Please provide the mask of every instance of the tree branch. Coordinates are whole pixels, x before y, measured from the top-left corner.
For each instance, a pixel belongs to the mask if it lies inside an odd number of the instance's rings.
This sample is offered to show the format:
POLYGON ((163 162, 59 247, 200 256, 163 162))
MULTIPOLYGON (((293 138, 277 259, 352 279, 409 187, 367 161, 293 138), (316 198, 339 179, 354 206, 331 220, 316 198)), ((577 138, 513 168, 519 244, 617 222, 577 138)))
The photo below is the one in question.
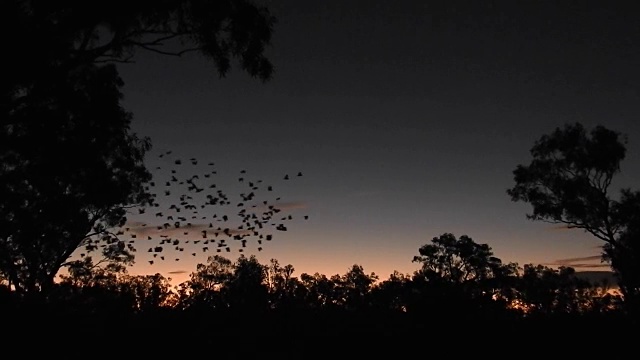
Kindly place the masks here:
POLYGON ((577 228, 582 229, 597 237, 597 238, 613 245, 614 241, 609 239, 606 232, 600 229, 595 229, 581 222, 564 220, 565 219, 556 220, 538 219, 541 221, 552 224, 566 224, 569 229, 573 228, 577 228))
POLYGON ((190 48, 186 49, 176 52, 165 51, 158 49, 152 47, 146 44, 138 43, 136 45, 146 50, 160 54, 165 55, 180 57, 185 54, 191 52, 197 51, 201 49, 201 47, 190 48))

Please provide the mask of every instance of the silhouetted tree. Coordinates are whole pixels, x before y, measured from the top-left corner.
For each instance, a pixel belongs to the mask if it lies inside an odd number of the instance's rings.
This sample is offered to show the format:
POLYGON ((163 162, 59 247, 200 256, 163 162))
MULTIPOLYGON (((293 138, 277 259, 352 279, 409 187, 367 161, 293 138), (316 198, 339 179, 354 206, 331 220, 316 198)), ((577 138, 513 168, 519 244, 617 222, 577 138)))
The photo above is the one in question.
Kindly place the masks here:
POLYGON ((158 273, 151 275, 135 275, 137 276, 128 275, 122 276, 119 280, 119 292, 121 297, 126 296, 131 298, 134 308, 133 310, 137 312, 152 312, 169 305, 172 297, 171 287, 168 279, 158 273))
POLYGON ((270 264, 266 267, 267 275, 266 279, 269 292, 271 308, 284 309, 289 310, 298 306, 298 302, 296 298, 300 291, 300 287, 303 286, 297 278, 293 276, 294 268, 291 264, 285 265, 283 268, 276 259, 271 259, 270 264))
POLYGON ((137 48, 175 57, 195 50, 210 59, 221 76, 227 73, 234 57, 250 75, 267 80, 274 69, 264 55, 265 46, 269 43, 274 19, 265 8, 243 0, 222 0, 212 1, 186 0, 96 3, 92 4, 76 1, 8 0, 0 5, 3 41, 12 54, 0 72, 3 80, 0 86, 0 226, 0 271, 20 294, 48 293, 59 268, 79 260, 68 261, 76 249, 83 248, 82 258, 99 249, 103 258, 89 261, 98 264, 105 262, 131 264, 133 246, 110 231, 112 227, 124 224, 127 207, 152 203, 144 185, 151 178, 141 161, 150 147, 149 139, 140 139, 129 131, 131 116, 120 107, 122 83, 112 62, 130 62, 137 48))
POLYGON ((372 291, 373 299, 373 304, 376 308, 401 312, 407 312, 407 306, 412 291, 411 284, 412 280, 410 275, 394 271, 386 280, 382 281, 375 286, 372 291))
POLYGON ((515 275, 516 264, 503 264, 499 258, 493 256, 491 248, 486 244, 477 244, 470 237, 463 235, 458 239, 452 234, 446 233, 438 237, 433 238, 431 244, 426 244, 419 248, 419 256, 415 256, 413 261, 421 264, 421 269, 415 272, 412 283, 417 295, 412 298, 409 308, 430 312, 437 308, 462 316, 465 311, 471 315, 489 315, 493 310, 502 311, 506 307, 504 298, 509 296, 508 290, 515 275))
POLYGON ((195 272, 190 274, 190 280, 180 285, 178 292, 180 299, 180 308, 197 308, 224 309, 229 307, 220 289, 232 280, 233 274, 233 265, 232 261, 216 254, 215 256, 209 257, 206 264, 198 264, 195 272))
POLYGON ((507 191, 513 201, 523 201, 531 204, 534 211, 526 216, 532 220, 564 224, 569 228, 582 229, 604 242, 603 259, 609 261, 618 278, 620 287, 626 299, 636 307, 640 297, 640 238, 638 237, 640 225, 640 193, 629 189, 622 189, 619 201, 610 198, 609 189, 615 175, 620 172, 620 163, 626 156, 626 140, 617 132, 598 126, 587 132, 582 125, 577 123, 558 128, 552 134, 542 136, 534 145, 531 152, 533 159, 529 165, 519 165, 514 171, 515 186, 507 191))
POLYGON ((324 309, 337 307, 341 304, 342 299, 337 289, 341 278, 339 275, 335 275, 329 279, 325 274, 316 273, 312 275, 306 273, 300 274, 300 280, 306 289, 306 297, 305 302, 309 307, 317 309, 324 309))
POLYGON ((421 263, 421 269, 417 272, 428 280, 426 281, 459 284, 471 282, 479 283, 498 276, 510 276, 510 267, 505 268, 500 259, 494 256, 490 247, 486 244, 478 244, 465 234, 458 239, 452 234, 446 233, 438 237, 433 238, 431 244, 426 244, 419 248, 419 256, 414 256, 413 262, 421 263))
POLYGON ((223 289, 228 297, 231 308, 235 310, 246 311, 262 311, 267 309, 268 303, 268 289, 266 283, 266 266, 261 264, 254 255, 246 257, 242 254, 234 264, 234 269, 233 274, 230 280, 223 289))
POLYGON ((528 264, 524 266, 523 273, 516 287, 519 301, 529 314, 568 314, 572 313, 576 314, 585 311, 590 310, 593 292, 591 291, 593 287, 589 282, 575 276, 575 270, 570 267, 561 267, 557 270, 541 265, 528 264))
POLYGON ((143 158, 150 145, 147 139, 140 139, 129 132, 131 116, 120 107, 120 81, 113 66, 83 68, 66 78, 60 78, 30 92, 25 104, 4 115, 3 127, 0 131, 0 247, 0 271, 11 280, 12 284, 19 293, 46 291, 50 288, 58 271, 79 247, 89 251, 99 250, 107 261, 127 263, 131 261, 129 245, 111 234, 108 229, 124 222, 127 205, 151 202, 142 185, 151 178, 143 163, 143 158))
POLYGON ((130 314, 136 309, 135 296, 121 293, 129 289, 120 282, 126 272, 123 266, 117 266, 95 267, 88 261, 83 263, 77 263, 69 267, 67 274, 61 274, 59 283, 54 286, 50 293, 50 304, 57 306, 58 312, 70 317, 94 314, 112 315, 116 316, 130 314))
POLYGON ((36 85, 53 74, 57 74, 63 77, 91 64, 107 62, 132 62, 135 50, 142 49, 165 55, 178 56, 190 52, 198 52, 212 61, 220 75, 226 74, 234 58, 238 60, 242 69, 264 80, 271 76, 273 67, 264 55, 265 47, 269 44, 275 20, 266 8, 244 0, 221 0, 117 1, 90 4, 79 1, 13 0, 6 0, 0 6, 3 42, 12 55, 6 57, 2 73, 2 96, 11 99, 14 105, 36 85))
POLYGON ((190 275, 190 280, 180 285, 178 290, 180 306, 181 308, 201 311, 214 310, 253 311, 266 310, 268 305, 268 291, 266 266, 259 263, 255 256, 246 257, 242 254, 235 263, 224 257, 217 255, 209 258, 207 264, 198 264, 197 271, 190 275))
POLYGON ((340 286, 344 295, 344 305, 346 309, 363 309, 369 306, 369 297, 373 286, 379 278, 375 273, 366 274, 361 265, 354 264, 341 278, 340 286))

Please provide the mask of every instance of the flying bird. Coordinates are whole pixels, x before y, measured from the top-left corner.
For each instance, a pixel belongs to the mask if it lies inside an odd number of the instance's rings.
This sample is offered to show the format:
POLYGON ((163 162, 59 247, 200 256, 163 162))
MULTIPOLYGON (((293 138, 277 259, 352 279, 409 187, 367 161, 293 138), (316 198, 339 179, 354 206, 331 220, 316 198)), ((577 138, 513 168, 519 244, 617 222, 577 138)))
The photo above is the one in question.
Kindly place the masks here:
MULTIPOLYGON (((153 199, 164 193, 165 199, 172 195, 179 197, 180 202, 175 204, 166 204, 166 200, 152 201, 148 205, 159 208, 152 213, 164 224, 155 227, 160 239, 147 236, 147 240, 152 246, 148 249, 153 258, 165 260, 161 253, 163 244, 173 244, 176 251, 189 253, 193 256, 209 251, 209 246, 201 246, 202 252, 193 250, 201 240, 186 240, 182 242, 187 249, 180 247, 180 239, 171 239, 175 233, 174 229, 192 227, 199 230, 203 244, 214 243, 214 238, 218 239, 216 252, 221 252, 223 247, 229 253, 233 245, 225 243, 225 239, 238 240, 239 252, 248 251, 249 245, 253 240, 258 242, 257 252, 263 250, 262 240, 272 241, 273 236, 267 232, 278 231, 287 231, 287 227, 282 223, 274 223, 275 218, 281 210, 274 206, 273 198, 269 199, 262 198, 267 192, 274 192, 274 184, 259 186, 263 181, 246 177, 247 169, 241 169, 238 181, 249 188, 249 192, 240 191, 236 194, 227 194, 222 187, 206 180, 209 184, 201 186, 196 182, 204 178, 210 179, 218 172, 209 168, 199 173, 197 167, 200 161, 194 157, 188 158, 184 165, 181 159, 163 160, 181 167, 158 167, 158 177, 154 172, 154 181, 147 182, 146 191, 153 192, 156 184, 164 183, 167 187, 158 189, 158 194, 151 194, 153 199), (227 223, 225 228, 215 226, 213 222, 205 223, 206 218, 227 223), (190 216, 193 224, 187 222, 190 216), (212 230, 200 230, 204 227, 212 230)), ((284 180, 290 180, 291 175, 302 176, 302 171, 283 175, 284 180)), ((292 220, 292 215, 278 217, 281 221, 292 220)), ((172 152, 164 152, 158 156, 166 159, 172 152)), ((145 208, 139 208, 136 214, 144 216, 145 208)), ((183 236, 190 236, 189 231, 179 231, 183 236)), ((205 162, 210 166, 214 166, 214 162, 205 162)), ((130 246, 134 246, 133 240, 129 240, 130 246)), ((136 239, 136 234, 131 234, 132 239, 136 239)), ((280 201, 280 197, 276 197, 275 202, 280 201)), ((309 216, 305 215, 303 219, 307 220, 309 216)))

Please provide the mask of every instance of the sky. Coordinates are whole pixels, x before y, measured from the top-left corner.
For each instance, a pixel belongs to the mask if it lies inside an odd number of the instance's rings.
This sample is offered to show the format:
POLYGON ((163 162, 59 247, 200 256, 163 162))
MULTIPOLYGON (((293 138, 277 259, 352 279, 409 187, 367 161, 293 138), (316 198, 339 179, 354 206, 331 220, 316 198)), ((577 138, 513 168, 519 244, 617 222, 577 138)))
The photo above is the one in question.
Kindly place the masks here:
MULTIPOLYGON (((526 219, 530 205, 512 202, 505 191, 514 185, 512 172, 518 164, 529 164, 531 147, 539 137, 566 123, 580 122, 587 127, 601 125, 629 136, 627 157, 612 188, 637 187, 640 171, 639 25, 630 10, 607 2, 569 1, 475 2, 415 1, 264 1, 278 21, 267 54, 276 69, 272 80, 264 83, 234 68, 221 80, 210 63, 194 54, 176 58, 138 51, 135 64, 118 64, 124 83, 124 107, 134 114, 133 131, 151 138, 154 147, 146 161, 157 179, 165 178, 174 158, 197 158, 200 165, 188 171, 206 172, 205 163, 214 162, 217 180, 233 193, 242 192, 239 176, 271 183, 293 220, 259 251, 253 242, 245 250, 244 255, 255 254, 263 264, 273 257, 296 268, 295 276, 303 273, 344 274, 354 263, 385 278, 395 270, 408 274, 419 268, 412 260, 420 247, 443 233, 470 236, 476 243, 487 243, 504 262, 575 266, 580 270, 607 269, 599 266, 600 241, 580 231, 526 219), (157 157, 168 150, 172 156, 157 157)), ((131 274, 160 272, 180 282, 211 254, 199 251, 178 261, 148 261, 151 255, 141 248, 131 274)), ((131 227, 155 220, 148 214, 130 216, 131 227)), ((239 254, 236 249, 222 255, 235 259, 239 254)))

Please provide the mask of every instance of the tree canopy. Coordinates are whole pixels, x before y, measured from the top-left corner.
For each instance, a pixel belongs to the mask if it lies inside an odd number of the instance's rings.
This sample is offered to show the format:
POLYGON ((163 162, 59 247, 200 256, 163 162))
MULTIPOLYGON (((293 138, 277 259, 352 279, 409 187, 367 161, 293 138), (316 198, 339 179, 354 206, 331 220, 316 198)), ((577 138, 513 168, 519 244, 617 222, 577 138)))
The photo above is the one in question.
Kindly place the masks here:
POLYGON ((0 90, 0 272, 19 293, 46 292, 60 268, 68 264, 78 271, 96 266, 91 256, 69 262, 71 255, 82 246, 87 252, 100 251, 104 259, 116 266, 133 262, 133 245, 110 231, 112 227, 125 224, 127 207, 154 204, 147 185, 152 177, 143 162, 145 154, 150 148, 150 139, 139 137, 130 131, 132 115, 121 107, 122 83, 114 63, 133 61, 136 50, 142 49, 164 55, 180 56, 189 52, 198 52, 211 60, 220 75, 225 76, 235 59, 244 71, 263 80, 269 79, 274 69, 263 52, 270 41, 274 19, 267 9, 244 0, 207 0, 125 1, 89 3, 82 1, 8 0, 0 4, 3 43, 11 53, 0 73, 3 79, 0 90))
POLYGON ((529 165, 519 165, 514 171, 515 186, 507 191, 513 201, 524 201, 532 204, 533 212, 527 216, 533 220, 540 220, 566 224, 571 227, 581 228, 606 242, 615 242, 614 236, 621 231, 624 224, 620 223, 614 202, 609 197, 608 191, 614 176, 620 172, 620 163, 626 155, 625 139, 619 134, 601 126, 595 127, 589 134, 581 124, 572 124, 555 130, 552 134, 542 136, 531 149, 532 160, 529 165))
POLYGON ((486 244, 477 244, 470 237, 463 235, 459 239, 449 232, 433 238, 431 244, 426 244, 419 248, 419 256, 414 256, 413 261, 421 264, 421 269, 417 272, 429 281, 459 284, 472 281, 479 282, 502 275, 504 266, 499 258, 493 256, 491 248, 486 244))
POLYGON ((531 150, 532 159, 530 165, 518 165, 514 171, 514 187, 506 191, 513 201, 523 201, 532 205, 534 211, 527 216, 532 220, 564 224, 568 227, 582 229, 603 241, 603 260, 610 261, 612 268, 618 277, 620 287, 629 302, 636 302, 640 294, 640 248, 638 234, 639 223, 640 192, 629 189, 622 189, 618 200, 612 198, 610 188, 615 177, 621 170, 620 164, 626 154, 626 136, 599 125, 588 131, 582 124, 568 124, 537 140, 531 150))
POLYGON ((4 93, 16 95, 55 72, 69 73, 80 67, 96 63, 133 61, 135 50, 142 49, 165 55, 180 56, 189 52, 197 52, 210 59, 220 75, 225 75, 231 67, 234 59, 238 61, 241 68, 251 75, 264 80, 270 78, 274 68, 263 52, 271 39, 272 30, 275 20, 266 8, 245 0, 220 0, 106 1, 89 3, 77 0, 54 1, 40 0, 7 0, 0 5, 3 42, 11 52, 2 71, 4 93))
POLYGON ((97 246, 86 239, 93 234, 107 235, 101 251, 112 260, 131 261, 125 254, 128 245, 109 236, 103 230, 123 223, 126 205, 151 201, 142 184, 152 178, 142 163, 144 155, 149 148, 148 139, 141 139, 129 132, 131 116, 120 107, 120 81, 112 65, 100 67, 86 67, 73 76, 51 82, 47 87, 39 87, 30 94, 28 104, 18 108, 5 117, 0 135, 0 229, 0 265, 18 291, 33 291, 51 283, 58 270, 82 242, 92 250, 97 246))

